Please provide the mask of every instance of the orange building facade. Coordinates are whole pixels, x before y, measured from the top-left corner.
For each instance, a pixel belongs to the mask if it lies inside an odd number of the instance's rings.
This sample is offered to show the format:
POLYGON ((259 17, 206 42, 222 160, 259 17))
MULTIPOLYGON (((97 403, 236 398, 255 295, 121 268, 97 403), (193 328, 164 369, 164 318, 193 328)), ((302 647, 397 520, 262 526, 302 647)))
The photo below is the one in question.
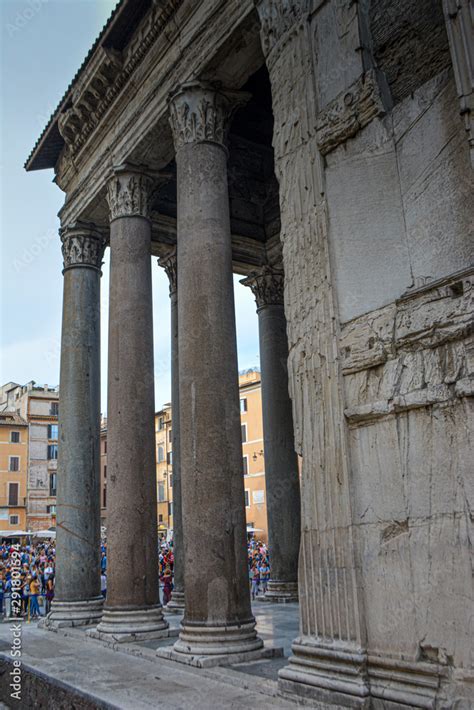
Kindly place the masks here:
POLYGON ((20 416, 13 412, 0 412, 0 530, 5 531, 25 531, 27 523, 26 514, 27 490, 28 455, 28 423, 20 416))

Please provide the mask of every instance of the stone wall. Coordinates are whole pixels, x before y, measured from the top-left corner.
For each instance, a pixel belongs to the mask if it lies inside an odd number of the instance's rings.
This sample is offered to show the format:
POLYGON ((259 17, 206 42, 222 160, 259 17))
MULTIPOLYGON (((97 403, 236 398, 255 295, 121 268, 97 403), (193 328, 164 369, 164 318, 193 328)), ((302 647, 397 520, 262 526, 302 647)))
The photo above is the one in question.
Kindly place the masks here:
POLYGON ((394 104, 409 96, 424 83, 438 74, 450 64, 449 48, 441 0, 383 0, 367 0, 361 5, 367 7, 374 58, 379 68, 385 73, 391 92, 394 104))
MULTIPOLYGON (((363 20, 353 2, 276 2, 261 0, 262 42, 272 83, 276 172, 279 183, 285 282, 285 301, 290 349, 289 378, 294 413, 296 448, 303 458, 302 491, 302 539, 299 570, 301 626, 289 666, 280 672, 282 691, 308 696, 322 703, 360 707, 468 707, 474 680, 471 652, 472 625, 472 489, 472 334, 472 175, 450 67, 446 68, 445 37, 439 26, 439 8, 427 3, 391 4, 400 13, 384 30, 401 33, 412 12, 429 14, 418 27, 417 47, 432 56, 427 65, 419 54, 398 57, 403 67, 392 75, 380 60, 381 40, 375 36, 361 50, 363 20)), ((404 45, 400 37, 393 49, 404 45)))

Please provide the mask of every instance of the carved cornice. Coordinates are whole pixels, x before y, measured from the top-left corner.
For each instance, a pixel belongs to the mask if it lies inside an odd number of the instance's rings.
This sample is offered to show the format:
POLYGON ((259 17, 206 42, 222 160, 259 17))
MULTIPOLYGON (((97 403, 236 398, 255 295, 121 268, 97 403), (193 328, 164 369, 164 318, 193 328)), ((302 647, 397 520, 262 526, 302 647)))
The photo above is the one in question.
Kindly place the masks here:
POLYGON ((172 129, 176 153, 185 145, 203 142, 212 142, 224 146, 228 127, 233 113, 248 101, 250 94, 243 92, 224 92, 199 82, 190 82, 180 86, 169 98, 170 124, 172 129))
POLYGON ((121 53, 109 48, 102 47, 95 58, 94 65, 87 76, 87 80, 77 87, 71 98, 71 105, 58 116, 58 129, 66 144, 69 155, 76 155, 99 123, 103 115, 127 83, 130 77, 141 63, 164 28, 181 4, 183 0, 169 0, 154 3, 149 16, 140 34, 139 41, 130 56, 125 57, 125 53, 121 53))
POLYGON ((158 260, 158 265, 164 269, 168 277, 169 281, 169 291, 171 296, 177 292, 177 251, 175 247, 168 255, 159 257, 158 260))
POLYGON ((76 222, 66 225, 60 229, 60 236, 62 244, 62 249, 64 269, 63 273, 67 270, 74 268, 83 267, 92 268, 100 272, 104 252, 106 244, 106 239, 94 225, 86 223, 76 222))
POLYGON ((109 207, 111 221, 121 217, 134 217, 138 216, 150 219, 150 196, 153 186, 153 178, 147 171, 146 167, 125 164, 114 168, 107 184, 107 200, 109 207))
POLYGON ((250 287, 256 300, 257 311, 269 305, 284 305, 284 275, 283 270, 266 265, 257 271, 252 272, 249 276, 239 282, 244 285, 250 287))
POLYGON ((374 71, 370 70, 334 99, 318 116, 316 126, 317 143, 321 154, 325 155, 350 138, 377 116, 383 115, 385 111, 374 71))
POLYGON ((299 25, 308 12, 309 0, 256 0, 255 4, 260 18, 261 26, 261 38, 262 48, 265 56, 268 57, 275 48, 279 48, 284 45, 289 37, 299 25))

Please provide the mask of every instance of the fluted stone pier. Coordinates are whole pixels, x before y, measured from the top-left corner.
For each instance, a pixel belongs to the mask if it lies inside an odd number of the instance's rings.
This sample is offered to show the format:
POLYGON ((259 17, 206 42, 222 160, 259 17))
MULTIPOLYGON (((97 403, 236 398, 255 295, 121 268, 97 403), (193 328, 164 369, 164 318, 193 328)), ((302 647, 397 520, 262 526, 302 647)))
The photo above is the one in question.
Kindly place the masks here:
POLYGON ((298 600, 298 563, 300 540, 301 516, 300 488, 297 456, 295 452, 292 409, 288 386, 288 346, 283 298, 284 275, 282 270, 265 266, 241 281, 251 288, 256 300, 258 317, 262 390, 262 405, 264 440, 267 510, 271 573, 265 600, 284 603, 298 600))
POLYGON ((174 576, 173 583, 173 589, 170 601, 166 606, 167 611, 179 614, 184 613, 184 559, 182 517, 180 447, 179 424, 180 417, 179 408, 179 373, 178 328, 177 281, 177 267, 176 248, 172 253, 159 259, 159 265, 164 268, 169 280, 171 315, 171 379, 172 401, 172 465, 173 487, 173 551, 174 559, 173 572, 174 576))
POLYGON ((251 610, 248 580, 244 497, 230 226, 227 179, 227 151, 224 144, 226 128, 230 115, 242 97, 216 92, 196 82, 183 87, 170 99, 171 121, 176 151, 178 191, 178 264, 179 381, 183 524, 185 543, 185 613, 179 638, 171 650, 162 649, 159 653, 180 661, 200 665, 224 663, 261 654, 263 643, 257 635, 251 610))
POLYGON ((151 231, 148 203, 152 180, 146 173, 132 166, 126 165, 115 169, 108 185, 108 199, 111 220, 110 239, 111 254, 110 275, 108 390, 108 518, 107 522, 108 544, 108 572, 107 599, 102 620, 97 629, 98 636, 120 640, 161 637, 168 634, 159 599, 157 536, 157 508, 154 419, 154 382, 151 260, 151 231))
POLYGON ((61 234, 64 269, 63 314, 61 348, 59 442, 57 497, 56 582, 56 594, 50 613, 45 621, 46 627, 86 625, 98 622, 102 613, 103 599, 100 593, 100 480, 99 457, 100 429, 100 272, 105 243, 102 235, 93 225, 77 222, 62 228, 61 234))

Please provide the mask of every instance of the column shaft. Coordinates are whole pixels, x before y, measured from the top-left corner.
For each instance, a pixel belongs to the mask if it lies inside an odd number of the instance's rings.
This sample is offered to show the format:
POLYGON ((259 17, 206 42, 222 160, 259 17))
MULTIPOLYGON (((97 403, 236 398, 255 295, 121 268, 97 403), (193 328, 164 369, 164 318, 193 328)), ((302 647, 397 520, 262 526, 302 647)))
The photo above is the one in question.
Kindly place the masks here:
POLYGON ((177 266, 176 249, 170 255, 160 258, 158 262, 165 270, 169 279, 170 289, 171 323, 171 374, 172 406, 172 465, 173 487, 173 547, 174 563, 173 570, 174 574, 172 595, 166 609, 175 613, 182 613, 184 609, 184 546, 182 522, 180 442, 179 425, 180 421, 179 398, 179 367, 178 326, 177 275, 177 266))
POLYGON ((267 596, 272 601, 296 601, 301 518, 298 464, 294 446, 292 407, 288 389, 288 372, 287 368, 288 350, 284 305, 270 304, 258 309, 259 330, 265 463, 265 472, 271 576, 267 596))
POLYGON ((184 611, 184 557, 182 513, 181 471, 180 452, 180 414, 179 391, 179 364, 178 331, 178 315, 177 292, 173 292, 170 297, 171 305, 171 367, 172 389, 172 464, 173 486, 173 525, 174 585, 171 600, 167 608, 180 612, 184 611))
POLYGON ((125 641, 128 637, 159 635, 168 626, 163 620, 159 598, 158 575, 156 472, 155 457, 153 333, 151 264, 151 227, 144 208, 132 211, 134 198, 149 187, 137 175, 124 171, 110 181, 109 200, 112 216, 110 240, 111 248, 110 278, 108 388, 108 518, 107 523, 108 567, 107 599, 102 621, 98 628, 99 633, 112 633, 125 641))
POLYGON ((74 625, 92 623, 101 617, 103 601, 100 594, 100 488, 99 451, 100 429, 100 267, 103 250, 103 239, 93 228, 75 223, 62 231, 64 263, 64 285, 61 354, 58 477, 57 488, 57 531, 56 550, 57 558, 56 595, 47 623, 54 625, 74 625))
POLYGON ((173 106, 178 182, 178 291, 180 428, 183 518, 185 541, 185 613, 181 634, 174 647, 176 654, 228 654, 259 649, 263 644, 256 636, 254 619, 251 612, 248 580, 243 476, 230 226, 227 179, 227 153, 219 139, 222 135, 222 105, 216 106, 217 94, 198 88, 179 94, 173 106), (181 134, 182 123, 189 120, 189 124, 181 134), (190 137, 189 127, 196 132, 190 137))

